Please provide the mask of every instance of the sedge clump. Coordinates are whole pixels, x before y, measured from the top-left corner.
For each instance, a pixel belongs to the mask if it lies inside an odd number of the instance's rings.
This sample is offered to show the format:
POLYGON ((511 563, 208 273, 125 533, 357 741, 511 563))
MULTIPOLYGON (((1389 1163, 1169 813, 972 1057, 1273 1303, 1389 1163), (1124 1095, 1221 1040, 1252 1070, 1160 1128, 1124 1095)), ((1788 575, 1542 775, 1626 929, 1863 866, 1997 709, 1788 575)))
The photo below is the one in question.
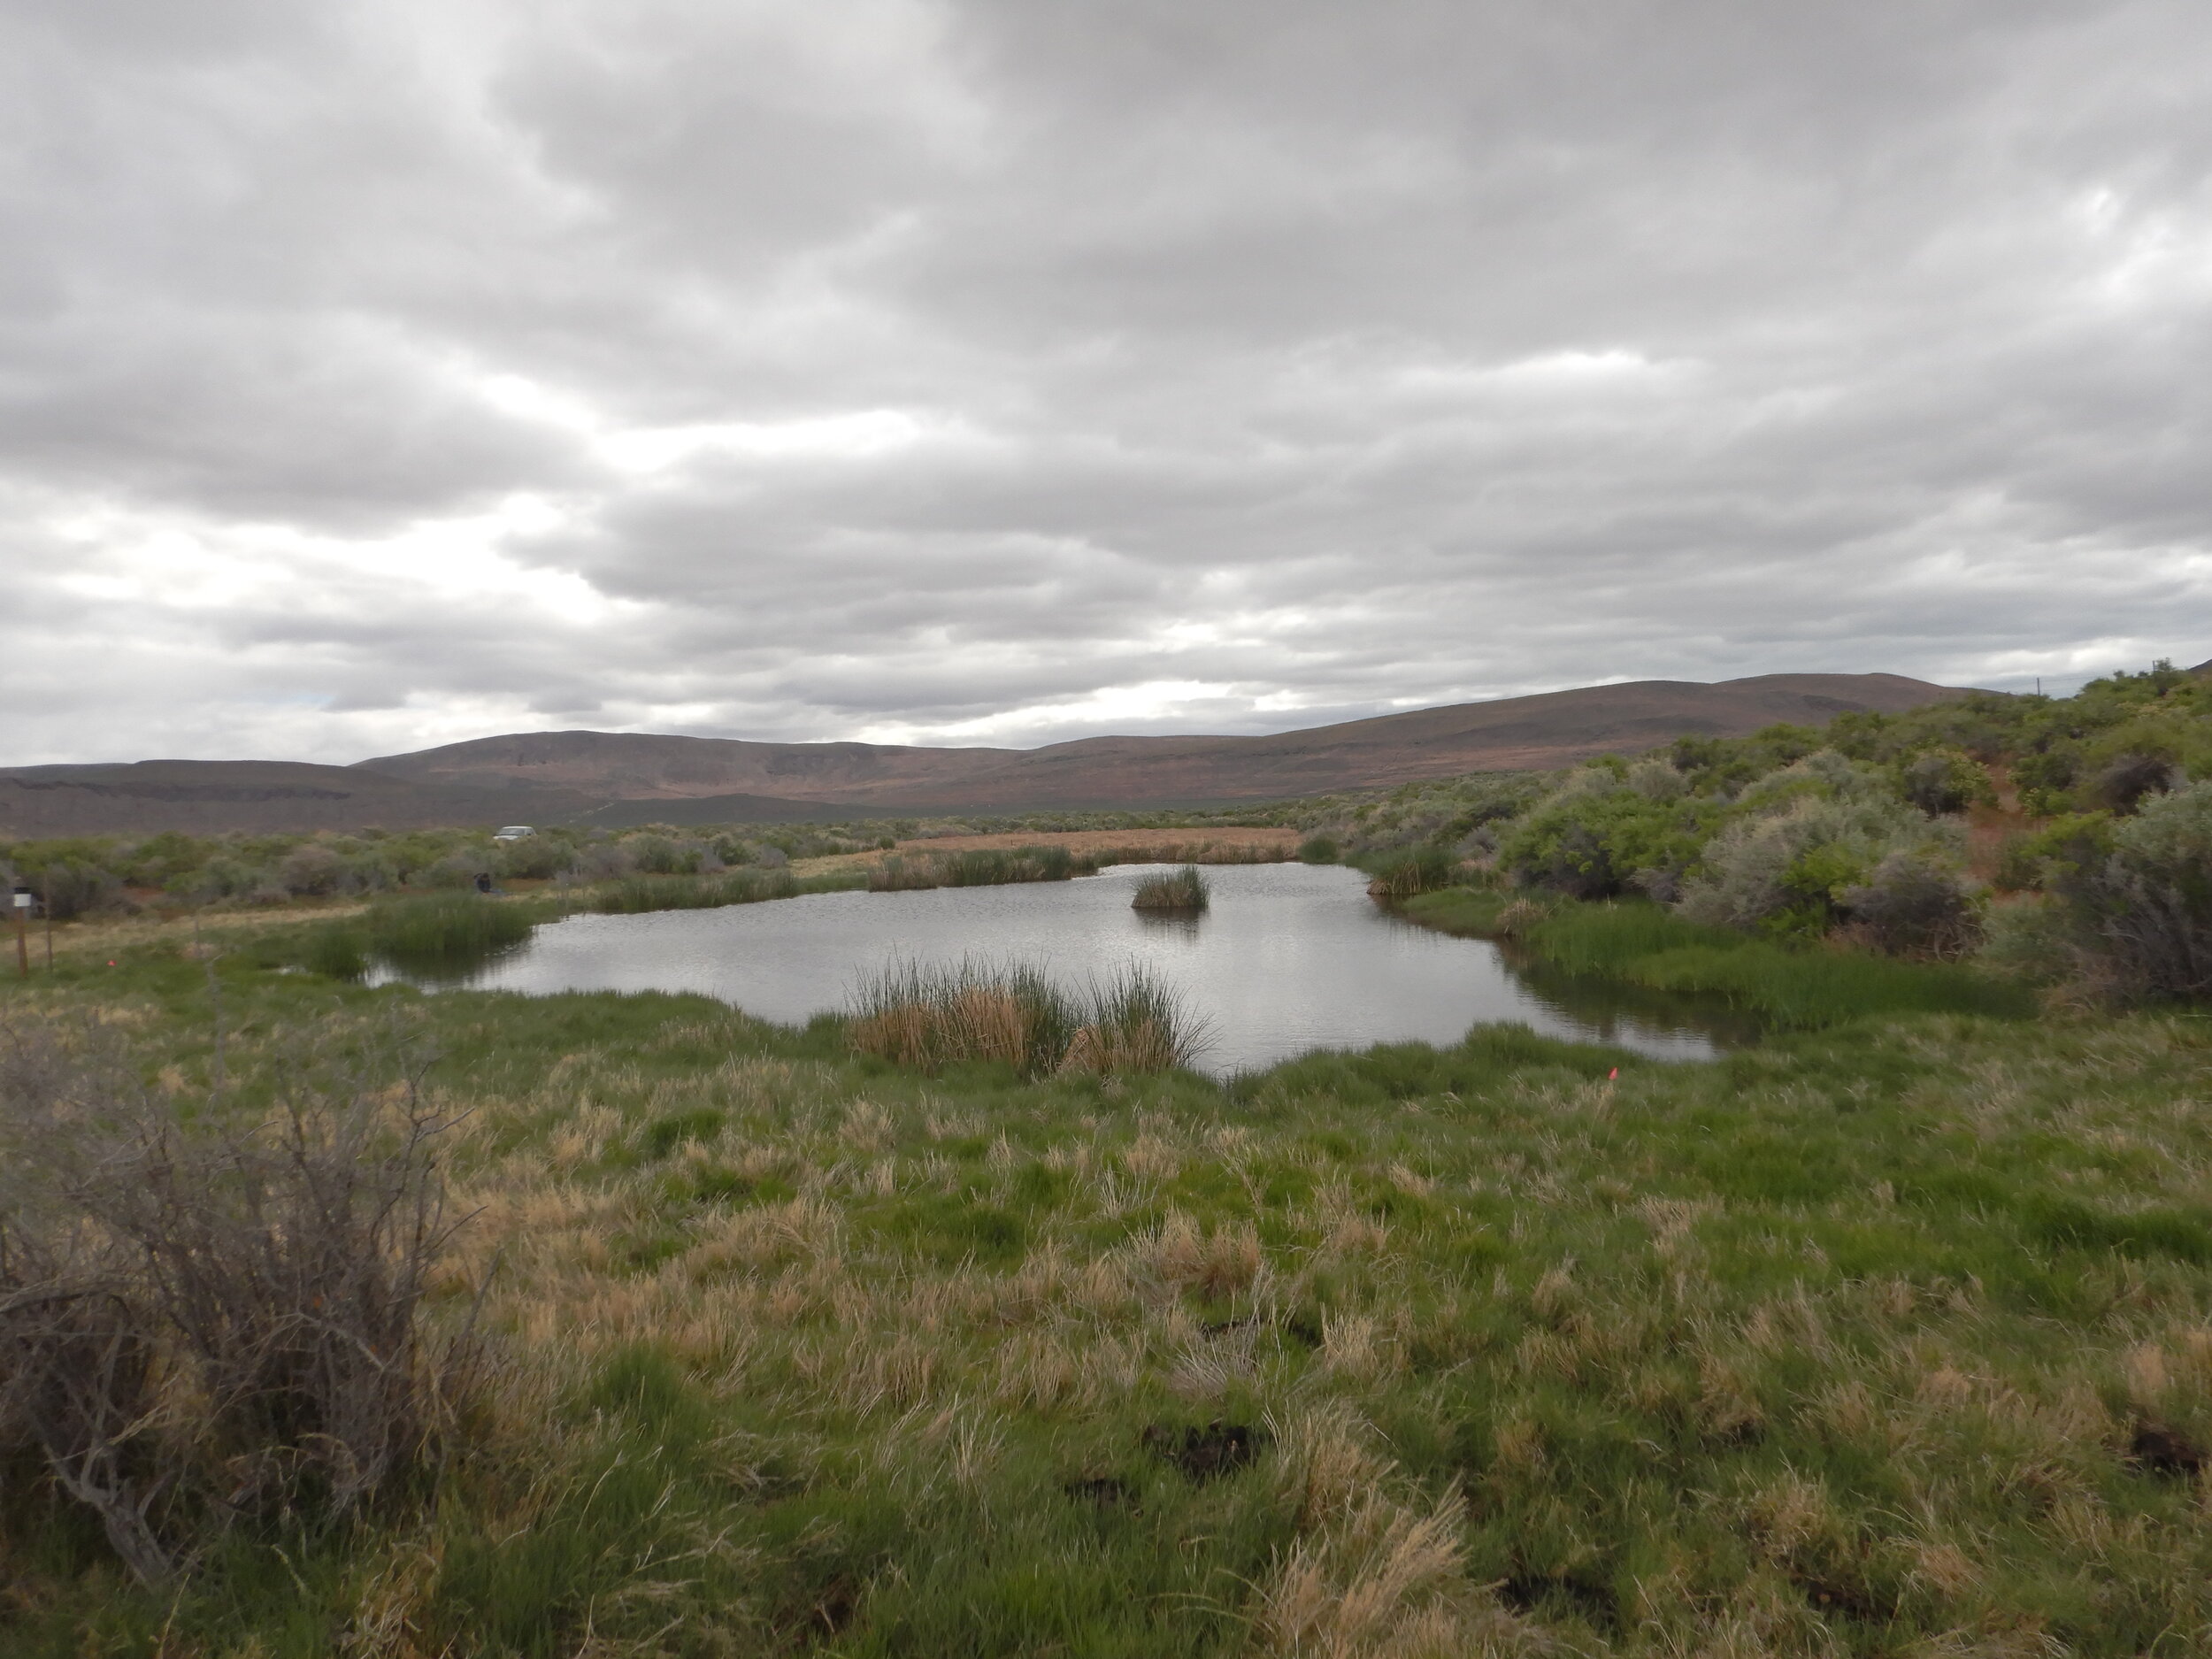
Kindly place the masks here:
POLYGON ((1133 909, 1158 914, 1196 915, 1204 912, 1210 905, 1210 887, 1202 872, 1194 864, 1186 864, 1172 872, 1148 877, 1139 883, 1132 902, 1133 909))

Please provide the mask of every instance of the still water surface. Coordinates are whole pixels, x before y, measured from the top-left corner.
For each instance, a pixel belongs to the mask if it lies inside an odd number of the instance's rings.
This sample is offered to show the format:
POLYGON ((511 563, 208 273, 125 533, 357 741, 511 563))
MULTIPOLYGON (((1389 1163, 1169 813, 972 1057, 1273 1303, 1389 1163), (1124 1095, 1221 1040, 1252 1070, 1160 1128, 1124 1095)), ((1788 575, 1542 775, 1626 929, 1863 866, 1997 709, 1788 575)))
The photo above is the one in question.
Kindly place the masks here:
POLYGON ((1609 1041, 1657 1056, 1688 1060, 1710 1056, 1725 1028, 1691 1012, 1647 1002, 1635 1008, 1601 987, 1530 980, 1490 944, 1420 929, 1386 912, 1365 895, 1365 876, 1347 867, 1287 864, 1210 866, 1211 910, 1199 918, 1149 918, 1130 908, 1136 882, 1165 866, 1125 864, 1073 881, 884 894, 846 892, 715 910, 572 918, 541 927, 517 950, 449 985, 529 993, 650 990, 707 994, 769 1021, 791 1024, 846 1007, 857 982, 895 961, 1031 963, 1071 985, 1140 963, 1179 991, 1210 1029, 1199 1066, 1216 1074, 1260 1068, 1317 1048, 1358 1048, 1389 1041, 1456 1042, 1477 1022, 1517 1021, 1559 1038, 1609 1041))

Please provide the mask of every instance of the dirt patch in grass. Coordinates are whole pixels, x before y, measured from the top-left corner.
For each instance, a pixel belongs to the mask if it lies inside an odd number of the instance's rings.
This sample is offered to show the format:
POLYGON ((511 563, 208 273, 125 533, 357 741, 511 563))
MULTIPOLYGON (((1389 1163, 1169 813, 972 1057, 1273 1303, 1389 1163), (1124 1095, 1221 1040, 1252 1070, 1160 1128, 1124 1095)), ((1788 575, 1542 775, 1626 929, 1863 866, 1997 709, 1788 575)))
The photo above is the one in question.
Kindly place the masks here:
POLYGON ((2162 1476, 2194 1476, 2202 1471, 2208 1456, 2204 1448, 2188 1437, 2162 1425, 2146 1422, 2138 1424, 2131 1441, 2127 1460, 2142 1471, 2162 1476))
POLYGON ((1259 1435, 1251 1426, 1217 1420, 1205 1425, 1178 1428, 1162 1425, 1148 1425, 1143 1435, 1145 1446, 1179 1470, 1187 1479, 1201 1483, 1233 1473, 1253 1461, 1259 1449, 1259 1435))

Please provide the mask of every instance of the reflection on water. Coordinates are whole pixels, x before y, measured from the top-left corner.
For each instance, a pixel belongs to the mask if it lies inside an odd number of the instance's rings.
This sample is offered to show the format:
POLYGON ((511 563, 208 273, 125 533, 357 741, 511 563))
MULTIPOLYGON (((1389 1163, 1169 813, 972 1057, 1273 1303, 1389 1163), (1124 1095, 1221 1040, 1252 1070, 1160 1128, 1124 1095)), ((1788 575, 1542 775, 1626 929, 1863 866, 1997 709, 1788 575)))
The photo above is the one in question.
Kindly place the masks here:
POLYGON ((718 910, 573 918, 540 928, 526 946, 448 984, 539 994, 572 990, 699 992, 768 1020, 793 1024, 844 1006, 856 983, 896 960, 1028 962, 1072 983, 1141 964, 1179 990, 1212 1033, 1200 1065, 1218 1074, 1266 1066, 1316 1048, 1359 1048, 1386 1041, 1457 1042, 1473 1023, 1519 1021, 1549 1035, 1610 1042, 1664 1058, 1701 1058, 1747 1036, 1673 998, 1547 975, 1509 960, 1495 945, 1422 930, 1380 909, 1364 895, 1366 877, 1345 867, 1274 864, 1210 867, 1210 910, 1201 917, 1153 917, 1130 908, 1136 882, 1164 866, 1119 866, 1077 881, 880 894, 827 894, 718 910))
POLYGON ((1582 1023, 1603 1041, 1635 1048, 1635 1042, 1612 1033, 1624 1023, 1656 1030, 1693 1030, 1703 1033, 1716 1049, 1746 1046, 1757 1041, 1761 1031, 1755 1017, 1725 1006, 1712 996, 1667 991, 1565 972, 1508 941, 1494 946, 1505 970, 1525 989, 1563 1017, 1582 1023))

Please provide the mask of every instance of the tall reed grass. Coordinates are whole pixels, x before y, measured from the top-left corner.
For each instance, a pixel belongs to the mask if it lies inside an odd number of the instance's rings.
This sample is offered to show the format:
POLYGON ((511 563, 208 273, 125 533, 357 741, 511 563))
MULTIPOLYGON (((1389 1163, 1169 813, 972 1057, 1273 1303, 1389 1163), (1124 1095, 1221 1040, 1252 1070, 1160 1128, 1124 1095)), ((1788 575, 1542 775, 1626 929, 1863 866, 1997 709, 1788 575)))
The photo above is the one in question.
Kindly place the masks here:
POLYGON ((636 875, 621 879, 592 894, 582 907, 595 913, 630 914, 673 910, 717 908, 787 898, 806 891, 831 890, 845 882, 802 881, 787 869, 746 869, 708 875, 636 875))
POLYGON ((1210 908, 1210 887, 1202 872, 1194 864, 1186 864, 1172 872, 1148 877, 1139 882, 1132 900, 1133 908, 1141 910, 1195 916, 1210 908))
POLYGON ((435 970, 461 962, 479 961, 526 941, 539 916, 534 909, 502 902, 470 892, 407 898, 373 906, 366 916, 361 940, 367 951, 400 967, 435 970))
POLYGON ((971 958, 954 964, 896 962, 861 983, 850 1001, 851 1045, 860 1052, 926 1071, 964 1062, 999 1062, 1028 1077, 1070 1071, 1151 1073, 1187 1065, 1202 1045, 1204 1032, 1179 994, 1138 965, 1076 990, 1063 987, 1032 964, 995 964, 971 958))
POLYGON ((1293 855, 1283 847, 1175 841, 1079 850, 1056 845, 940 851, 912 849, 888 856, 869 872, 866 882, 871 891, 910 891, 947 887, 1000 885, 1059 880, 1094 874, 1110 864, 1179 863, 1190 864, 1286 863, 1293 855))
POLYGON ((1438 847, 1421 847, 1386 854, 1364 864, 1371 877, 1369 892, 1382 898, 1402 899, 1447 887, 1457 879, 1457 863, 1449 852, 1438 847))
POLYGON ((1624 981, 1657 990, 1710 995, 1778 1030, 1811 1030, 1877 1014, 1943 1013, 2019 1018, 2032 1012, 2032 1001, 2024 988, 1964 965, 1901 961, 1862 951, 1815 945, 1792 946, 1683 921, 1654 903, 1632 902, 1535 905, 1508 895, 1453 890, 1417 897, 1403 907, 1409 919, 1473 937, 1514 937, 1530 954, 1566 972, 1624 981))
POLYGON ((891 856, 869 872, 868 885, 871 891, 922 890, 944 887, 987 886, 1065 880, 1079 873, 1092 873, 1096 865, 1083 866, 1064 847, 1039 846, 1011 849, 964 849, 952 852, 891 856))

